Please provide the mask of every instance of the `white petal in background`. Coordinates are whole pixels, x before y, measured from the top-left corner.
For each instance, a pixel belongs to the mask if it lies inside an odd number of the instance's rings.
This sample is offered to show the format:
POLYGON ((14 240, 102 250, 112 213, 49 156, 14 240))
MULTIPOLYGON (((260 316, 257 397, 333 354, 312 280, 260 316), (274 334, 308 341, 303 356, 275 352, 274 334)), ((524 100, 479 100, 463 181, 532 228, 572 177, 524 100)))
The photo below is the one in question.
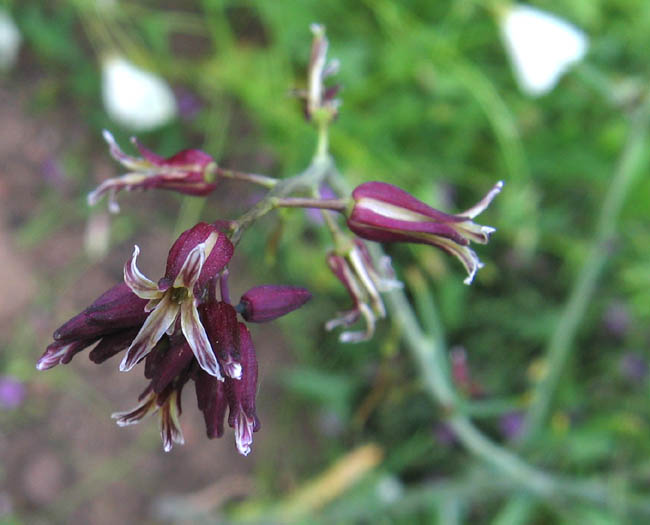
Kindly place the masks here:
POLYGON ((170 87, 162 78, 150 72, 144 71, 122 57, 112 56, 105 59, 102 64, 102 92, 105 109, 112 120, 133 130, 143 131, 156 128, 167 123, 175 117, 177 113, 176 100, 170 87))
POLYGON ((571 65, 583 59, 588 47, 588 40, 583 32, 566 21, 551 14, 526 5, 514 5, 506 10, 500 20, 501 31, 505 46, 510 58, 516 78, 523 92, 532 96, 539 96, 550 92, 571 65))
POLYGON ((0 8, 0 70, 8 70, 15 63, 18 53, 22 38, 19 30, 10 16, 4 9, 0 8))

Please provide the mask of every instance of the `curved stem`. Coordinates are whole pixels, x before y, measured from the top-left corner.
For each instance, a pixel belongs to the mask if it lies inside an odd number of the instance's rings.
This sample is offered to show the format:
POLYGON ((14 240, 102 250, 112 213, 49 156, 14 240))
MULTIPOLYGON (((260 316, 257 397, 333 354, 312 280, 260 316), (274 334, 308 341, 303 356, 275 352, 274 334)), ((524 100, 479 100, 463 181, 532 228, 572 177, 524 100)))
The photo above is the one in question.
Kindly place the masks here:
POLYGON ((494 443, 481 433, 466 416, 459 411, 457 397, 449 379, 447 360, 442 347, 422 332, 404 292, 397 290, 386 295, 394 322, 400 327, 402 336, 418 366, 424 386, 431 396, 449 415, 448 422, 461 442, 473 453, 502 472, 537 494, 544 497, 550 496, 554 489, 553 479, 548 474, 529 465, 514 454, 494 443))
POLYGON ((581 321, 595 291, 598 280, 611 253, 608 243, 614 238, 617 218, 623 205, 628 192, 643 159, 645 148, 645 141, 650 123, 650 97, 633 115, 630 131, 598 219, 596 232, 587 257, 574 285, 556 328, 551 337, 546 350, 547 373, 534 388, 531 404, 527 414, 520 442, 525 444, 538 433, 545 421, 551 406, 551 402, 573 346, 573 342, 581 321))

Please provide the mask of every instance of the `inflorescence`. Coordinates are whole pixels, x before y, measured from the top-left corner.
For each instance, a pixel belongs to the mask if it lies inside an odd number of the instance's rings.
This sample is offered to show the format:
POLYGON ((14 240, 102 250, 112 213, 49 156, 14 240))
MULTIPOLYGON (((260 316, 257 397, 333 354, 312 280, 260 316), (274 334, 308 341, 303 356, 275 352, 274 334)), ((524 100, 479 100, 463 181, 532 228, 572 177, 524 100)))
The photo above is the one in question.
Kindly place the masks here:
POLYGON ((208 438, 223 436, 225 419, 234 430, 237 450, 246 456, 251 450, 253 434, 261 428, 255 405, 258 371, 255 350, 247 324, 272 321, 302 306, 312 297, 308 290, 296 286, 261 285, 247 291, 236 305, 231 302, 228 284, 229 266, 242 231, 275 207, 320 208, 335 245, 327 255, 327 264, 349 293, 353 306, 325 324, 328 331, 340 326, 349 327, 362 320, 365 328, 341 332, 341 342, 361 342, 372 338, 377 320, 387 315, 380 293, 400 287, 387 256, 374 262, 364 241, 383 243, 402 242, 431 244, 458 258, 468 273, 465 283, 470 284, 482 264, 469 243, 486 244, 494 228, 473 223, 473 219, 485 210, 504 185, 499 181, 475 207, 455 215, 436 210, 396 186, 381 182, 362 183, 349 195, 334 199, 320 199, 317 189, 332 172, 326 151, 326 133, 339 111, 338 86, 325 87, 324 81, 338 70, 338 61, 327 62, 328 43, 322 26, 314 25, 307 89, 295 91, 304 101, 304 112, 319 130, 319 148, 311 167, 301 175, 285 180, 222 169, 210 155, 198 150, 184 150, 166 159, 144 148, 133 138, 141 157, 124 154, 108 130, 103 133, 111 154, 127 171, 125 175, 105 181, 87 197, 91 206, 107 195, 111 212, 119 211, 115 197, 119 191, 163 189, 204 197, 214 191, 221 176, 257 183, 270 189, 266 198, 238 220, 198 224, 181 234, 169 251, 164 275, 157 281, 150 280, 137 268, 138 245, 124 267, 124 281, 109 289, 90 306, 55 330, 52 342, 36 365, 39 370, 47 370, 61 363, 66 364, 80 351, 93 346, 88 357, 98 364, 124 351, 119 370, 128 371, 143 361, 145 377, 149 382, 132 410, 112 414, 120 427, 137 423, 147 414, 158 413, 164 450, 170 451, 174 443, 184 443, 179 421, 182 390, 190 380, 194 382, 198 407, 204 416, 208 438), (335 219, 334 212, 345 215, 347 230, 335 219))

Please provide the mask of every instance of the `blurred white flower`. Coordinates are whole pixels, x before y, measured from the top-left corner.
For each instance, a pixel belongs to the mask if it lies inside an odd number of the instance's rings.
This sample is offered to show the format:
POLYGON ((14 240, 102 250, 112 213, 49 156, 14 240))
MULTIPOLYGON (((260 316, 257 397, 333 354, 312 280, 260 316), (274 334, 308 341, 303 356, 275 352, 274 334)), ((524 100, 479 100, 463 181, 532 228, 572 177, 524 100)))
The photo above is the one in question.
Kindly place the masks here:
POLYGON ((587 50, 588 40, 583 32, 563 19, 535 8, 524 5, 515 5, 505 10, 500 19, 500 26, 503 40, 511 61, 516 78, 523 92, 532 96, 539 96, 550 92, 570 66, 583 58, 587 50))
POLYGON ((17 57, 22 38, 19 30, 10 16, 4 9, 0 8, 0 70, 8 70, 14 64, 17 57))
POLYGON ((116 56, 109 56, 102 62, 102 90, 104 106, 108 114, 114 121, 131 129, 141 131, 149 130, 160 126, 170 121, 176 116, 177 110, 174 94, 168 84, 160 77, 150 72, 144 71, 122 57, 116 56))

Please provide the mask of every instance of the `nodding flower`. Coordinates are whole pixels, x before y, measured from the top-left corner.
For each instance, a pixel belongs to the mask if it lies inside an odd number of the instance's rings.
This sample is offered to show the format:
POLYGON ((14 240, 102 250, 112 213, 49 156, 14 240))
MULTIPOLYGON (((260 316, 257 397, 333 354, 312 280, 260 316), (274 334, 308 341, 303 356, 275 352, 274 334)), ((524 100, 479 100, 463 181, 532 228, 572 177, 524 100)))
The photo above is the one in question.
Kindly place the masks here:
POLYGON ((503 182, 499 181, 476 205, 462 213, 453 215, 439 211, 420 201, 399 187, 384 182, 368 182, 357 187, 352 193, 353 205, 347 219, 348 228, 360 237, 377 242, 403 242, 422 243, 435 246, 456 257, 461 261, 468 273, 465 284, 471 283, 478 269, 483 266, 475 252, 469 246, 471 242, 486 244, 495 228, 474 223, 472 219, 484 211, 503 187, 503 182))
POLYGON ((376 320, 386 316, 386 309, 379 293, 402 287, 402 283, 394 279, 394 274, 388 257, 384 257, 380 262, 380 270, 376 268, 364 243, 355 237, 349 250, 343 254, 330 252, 327 257, 328 266, 345 287, 353 301, 353 309, 340 313, 337 317, 327 322, 325 326, 326 330, 330 331, 339 326, 349 327, 363 317, 365 324, 365 329, 361 331, 345 331, 340 334, 339 338, 341 342, 360 342, 368 340, 374 335, 376 320))
POLYGON ((150 382, 140 396, 138 405, 132 409, 111 415, 121 427, 136 424, 147 415, 158 414, 164 451, 170 451, 174 443, 184 444, 180 423, 182 390, 188 381, 194 380, 199 411, 203 412, 208 438, 222 437, 224 430, 224 420, 228 410, 228 423, 234 430, 237 450, 245 456, 251 452, 253 433, 261 429, 256 410, 258 366, 251 335, 238 315, 248 322, 266 322, 287 314, 301 306, 312 297, 304 287, 269 285, 253 287, 245 293, 237 306, 230 304, 226 268, 233 254, 233 245, 217 224, 200 223, 179 236, 169 252, 164 276, 156 283, 146 278, 137 268, 138 246, 124 268, 124 282, 111 288, 88 307, 54 332, 54 340, 37 363, 37 369, 43 370, 67 363, 81 350, 95 345, 88 357, 98 364, 125 350, 120 369, 126 372, 144 360, 144 376, 150 382), (215 296, 221 289, 221 301, 215 296))
POLYGON ((103 135, 105 140, 108 144, 111 156, 125 168, 129 171, 124 175, 106 180, 87 196, 88 202, 91 206, 96 204, 104 195, 108 195, 109 205, 109 210, 114 213, 120 212, 116 199, 116 194, 121 191, 144 190, 156 188, 175 191, 179 193, 198 196, 205 196, 212 192, 216 187, 211 169, 217 166, 212 157, 203 151, 192 149, 184 150, 168 158, 164 158, 152 152, 141 145, 134 136, 131 140, 140 152, 141 157, 133 157, 123 152, 109 131, 104 130, 103 135))

